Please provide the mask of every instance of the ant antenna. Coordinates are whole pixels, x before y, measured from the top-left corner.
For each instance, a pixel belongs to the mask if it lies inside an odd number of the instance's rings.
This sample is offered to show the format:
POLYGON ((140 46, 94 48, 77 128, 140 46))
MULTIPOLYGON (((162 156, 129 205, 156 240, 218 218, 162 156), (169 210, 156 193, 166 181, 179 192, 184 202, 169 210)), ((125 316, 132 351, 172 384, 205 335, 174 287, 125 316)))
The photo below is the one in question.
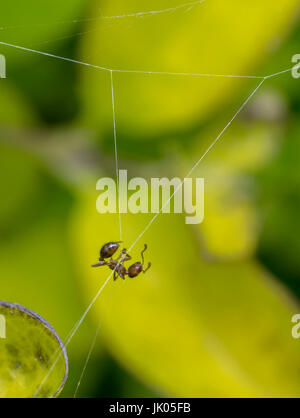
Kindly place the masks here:
POLYGON ((151 266, 151 261, 150 263, 149 261, 148 266, 144 271, 143 269, 143 273, 145 273, 149 270, 151 266))
POLYGON ((144 257, 143 253, 147 250, 147 244, 144 245, 144 249, 141 253, 142 261, 142 267, 144 264, 144 257))

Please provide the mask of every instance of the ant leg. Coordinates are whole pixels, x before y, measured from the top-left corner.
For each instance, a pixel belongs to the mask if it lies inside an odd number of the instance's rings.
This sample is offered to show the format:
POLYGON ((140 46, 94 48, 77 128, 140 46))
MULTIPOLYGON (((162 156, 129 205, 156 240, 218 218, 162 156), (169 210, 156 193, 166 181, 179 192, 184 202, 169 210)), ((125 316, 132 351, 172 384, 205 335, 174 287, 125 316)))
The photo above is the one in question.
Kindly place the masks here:
MULTIPOLYGON (((145 244, 144 247, 144 249, 141 253, 142 263, 142 267, 144 264, 144 254, 143 254, 147 249, 147 244, 145 244)), ((147 270, 149 268, 148 266, 147 270)))
POLYGON ((116 281, 118 277, 118 273, 116 269, 115 268, 113 277, 114 281, 116 281))
POLYGON ((128 250, 124 249, 122 251, 122 255, 124 255, 124 257, 122 261, 123 262, 131 260, 132 258, 126 251, 128 250))
POLYGON ((123 249, 120 254, 116 260, 117 261, 118 261, 122 258, 123 254, 123 249))
POLYGON ((118 273, 120 277, 124 280, 125 280, 125 275, 129 273, 126 271, 125 270, 124 275, 119 271, 118 273))
POLYGON ((143 269, 143 273, 145 273, 150 269, 151 265, 150 261, 148 265, 148 266, 144 271, 143 269))
POLYGON ((92 265, 92 267, 98 267, 103 266, 108 264, 105 260, 101 260, 101 261, 97 263, 92 265))

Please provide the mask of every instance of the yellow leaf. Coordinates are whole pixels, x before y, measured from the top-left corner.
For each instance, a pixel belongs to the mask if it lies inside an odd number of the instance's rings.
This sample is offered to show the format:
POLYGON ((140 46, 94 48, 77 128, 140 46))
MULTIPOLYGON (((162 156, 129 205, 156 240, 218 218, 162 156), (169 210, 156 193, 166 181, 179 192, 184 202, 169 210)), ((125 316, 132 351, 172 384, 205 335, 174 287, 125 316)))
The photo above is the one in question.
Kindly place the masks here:
MULTIPOLYGON (((259 64, 268 57, 278 43, 284 38, 287 30, 291 25, 298 1, 275 2, 270 0, 215 0, 172 12, 143 16, 105 19, 101 17, 90 25, 90 32, 86 34, 82 43, 81 54, 82 59, 94 64, 114 69, 133 71, 144 71, 240 75, 255 75, 259 64)), ((246 80, 233 78, 197 77, 127 73, 114 73, 118 131, 138 138, 157 137, 162 133, 182 130, 199 123, 231 98, 246 80)), ((82 68, 83 85, 82 94, 85 104, 83 120, 106 133, 111 131, 111 117, 110 74, 82 68)), ((101 9, 104 16, 113 16, 142 11, 162 9, 183 4, 179 1, 150 1, 130 0, 125 3, 121 0, 101 2, 101 9)), ((288 67, 291 63, 285 63, 284 68, 288 67)), ((281 70, 274 67, 274 72, 281 70)))
MULTIPOLYGON (((300 387, 298 375, 300 366, 297 343, 291 338, 291 321, 294 303, 288 296, 264 270, 253 261, 229 263, 205 263, 191 231, 184 223, 180 215, 160 215, 132 251, 133 261, 138 260, 144 243, 148 243, 148 250, 145 254, 146 262, 151 261, 153 266, 147 273, 136 278, 108 282, 93 310, 96 321, 102 320, 104 337, 110 350, 121 363, 144 381, 162 393, 172 396, 298 396, 300 387)), ((118 239, 118 215, 98 215, 93 201, 85 198, 74 219, 73 236, 87 300, 91 299, 111 272, 105 267, 93 270, 90 265, 97 260, 100 247, 106 242, 118 239)), ((123 215, 124 245, 128 248, 151 219, 150 215, 123 215)))

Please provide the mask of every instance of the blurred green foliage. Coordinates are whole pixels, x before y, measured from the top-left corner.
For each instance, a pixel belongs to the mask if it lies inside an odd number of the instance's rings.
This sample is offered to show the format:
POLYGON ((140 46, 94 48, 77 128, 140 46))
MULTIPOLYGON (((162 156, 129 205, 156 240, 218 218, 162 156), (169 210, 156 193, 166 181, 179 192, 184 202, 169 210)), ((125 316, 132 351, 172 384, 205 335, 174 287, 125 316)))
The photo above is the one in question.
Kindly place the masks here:
MULTIPOLYGON (((78 396, 297 396, 299 392, 298 342, 291 337, 291 316, 299 310, 297 299, 300 295, 299 227, 299 82, 287 73, 266 81, 255 97, 193 174, 205 178, 205 222, 198 227, 187 227, 181 215, 161 215, 133 250, 136 259, 145 241, 150 246, 146 256, 154 264, 147 276, 109 284, 68 348, 71 375, 61 396, 73 396, 94 333, 101 319, 101 331, 78 396)), ((118 215, 102 216, 97 213, 95 183, 100 176, 115 176, 110 73, 17 49, 1 46, 0 53, 6 55, 8 79, 0 81, 0 168, 2 197, 0 207, 0 247, 1 299, 19 303, 39 313, 51 323, 63 340, 108 275, 108 270, 91 271, 90 265, 96 260, 102 243, 119 238, 118 215)), ((290 67, 292 55, 299 53, 300 32, 297 17, 298 1, 209 1, 194 7, 156 15, 127 18, 103 18, 171 7, 169 1, 137 0, 41 2, 31 0, 3 4, 1 16, 1 41, 114 69, 218 74, 267 75, 290 67)), ((129 170, 129 176, 184 177, 257 85, 259 80, 231 78, 114 73, 118 146, 121 167, 129 170)), ((151 219, 150 215, 123 215, 123 236, 128 248, 151 219)), ((183 3, 173 0, 172 8, 183 3)))

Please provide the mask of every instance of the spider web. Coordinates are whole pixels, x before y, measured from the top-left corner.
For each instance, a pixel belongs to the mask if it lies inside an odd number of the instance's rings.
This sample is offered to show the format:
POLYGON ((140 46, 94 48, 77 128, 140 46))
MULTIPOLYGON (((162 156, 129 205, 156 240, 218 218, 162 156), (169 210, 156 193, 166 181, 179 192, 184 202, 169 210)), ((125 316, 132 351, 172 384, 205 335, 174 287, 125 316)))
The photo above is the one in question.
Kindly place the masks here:
MULTIPOLYGON (((109 68, 70 58, 11 43, 0 41, 0 45, 51 58, 68 62, 79 65, 96 69, 110 74, 110 80, 111 100, 114 144, 115 164, 117 186, 119 186, 119 173, 117 123, 115 101, 115 87, 114 78, 117 73, 157 75, 163 76, 180 77, 233 78, 257 79, 258 83, 235 112, 232 117, 225 126, 213 140, 205 151, 199 158, 185 176, 185 178, 191 177, 195 170, 207 155, 216 145, 224 134, 262 86, 267 79, 280 76, 292 70, 292 67, 269 75, 249 75, 227 74, 216 74, 192 72, 176 72, 144 70, 133 69, 129 70, 120 68, 109 68)), ((75 24, 94 21, 101 19, 107 21, 121 20, 133 18, 144 18, 183 11, 188 12, 208 0, 200 0, 186 3, 176 6, 158 10, 141 11, 134 13, 130 13, 113 16, 105 16, 101 15, 83 19, 74 19, 70 21, 60 21, 49 23, 38 23, 34 26, 55 25, 59 25, 67 23, 75 24)), ((112 272, 100 287, 88 306, 80 318, 74 325, 65 340, 65 347, 67 348, 92 308, 111 279, 114 272, 112 272)), ((153 216, 149 222, 128 249, 128 253, 132 250, 156 220, 174 196, 183 186, 185 179, 183 180, 170 197, 162 206, 157 214, 153 216)), ((85 373, 100 330, 100 324, 99 324, 83 366, 82 372, 77 383, 74 395, 75 398, 78 391, 85 373)), ((50 369, 38 387, 34 397, 38 395, 41 389, 54 369, 62 353, 56 353, 56 357, 50 369)), ((92 32, 92 31, 79 32, 72 35, 54 39, 43 42, 43 44, 54 42, 78 36, 92 32)), ((120 205, 120 197, 119 195, 118 206, 118 219, 120 235, 120 241, 123 241, 122 224, 121 214, 119 209, 120 205)), ((17 26, 6 26, 0 27, 1 31, 10 30, 29 27, 25 25, 17 26)))

